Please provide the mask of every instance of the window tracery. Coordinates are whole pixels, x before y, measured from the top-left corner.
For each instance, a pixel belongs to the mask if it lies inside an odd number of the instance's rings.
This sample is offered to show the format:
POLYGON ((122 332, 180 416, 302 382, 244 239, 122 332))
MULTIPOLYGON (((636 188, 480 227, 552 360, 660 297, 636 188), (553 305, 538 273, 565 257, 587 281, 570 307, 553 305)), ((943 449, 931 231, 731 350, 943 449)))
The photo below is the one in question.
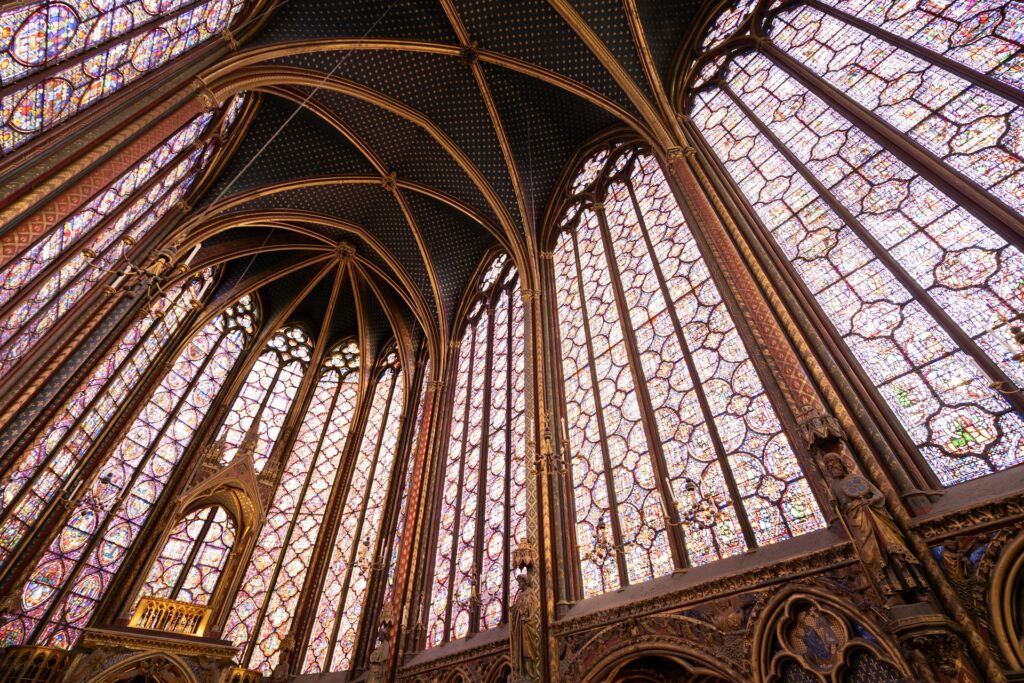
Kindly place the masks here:
POLYGON ((151 567, 140 596, 175 600, 191 604, 206 605, 214 593, 234 543, 236 534, 235 521, 220 505, 211 505, 194 510, 178 521, 151 567))
POLYGON ((759 51, 733 49, 727 40, 691 86, 688 114, 766 230, 767 234, 817 304, 943 487, 963 482, 1024 462, 1021 449, 1024 372, 1013 357, 1017 350, 1010 328, 1024 313, 1024 254, 1006 239, 1011 227, 994 223, 970 201, 960 201, 958 188, 970 187, 1020 221, 1024 207, 1024 126, 1020 36, 1010 28, 1022 11, 1013 3, 866 2, 856 0, 773 3, 762 28, 769 42, 759 51), (883 128, 903 133, 900 146, 881 144, 883 128), (856 103, 840 106, 840 96, 856 103))
POLYGON ((62 528, 33 568, 22 591, 20 607, 4 618, 0 627, 0 642, 6 645, 29 643, 65 649, 74 647, 160 497, 170 477, 252 333, 254 322, 253 300, 245 296, 201 329, 179 354, 127 428, 123 436, 95 472, 79 482, 76 494, 70 495, 70 512, 62 528))
POLYGON ((730 313, 656 159, 629 145, 598 151, 582 165, 561 221, 552 259, 561 345, 566 430, 575 503, 576 537, 585 598, 669 573, 679 566, 699 565, 823 527, 824 521, 794 451, 730 313))
POLYGON ((0 154, 6 154, 42 132, 122 88, 229 27, 246 5, 245 0, 119 0, 111 3, 83 0, 68 2, 45 0, 17 5, 0 12, 0 154))
POLYGON ((255 471, 261 473, 270 455, 298 389, 312 353, 311 343, 305 331, 298 327, 286 327, 277 332, 270 340, 250 371, 216 437, 225 441, 224 462, 231 462, 254 422, 258 426, 257 441, 251 454, 255 471))
MULTIPOLYGON (((101 280, 111 271, 116 270, 129 247, 145 237, 189 190, 205 167, 218 143, 208 134, 215 112, 206 112, 195 117, 111 184, 60 223, 0 271, 0 378, 7 374, 27 352, 101 280)), ((244 94, 235 97, 227 106, 229 114, 236 116, 245 99, 244 94)), ((229 118, 226 114, 221 125, 228 125, 229 118)))
POLYGON ((241 648, 241 663, 268 676, 278 662, 281 645, 291 629, 299 597, 305 583, 315 547, 319 545, 319 529, 323 526, 328 502, 342 472, 341 463, 359 396, 359 350, 356 342, 347 342, 338 346, 324 361, 318 381, 256 545, 224 629, 225 638, 241 648))
POLYGON ((428 647, 504 623, 516 589, 510 585, 511 569, 510 553, 526 532, 525 493, 524 314, 517 271, 506 255, 495 256, 481 277, 464 323, 455 377, 455 388, 444 480, 441 492, 439 528, 427 628, 428 647))
POLYGON ((345 491, 340 520, 327 570, 327 574, 316 608, 310 640, 305 653, 303 673, 350 670, 371 578, 384 565, 377 549, 380 527, 398 448, 405 397, 404 378, 396 351, 389 351, 377 371, 362 437, 345 491))
POLYGON ((43 511, 78 473, 78 469, 119 409, 124 406, 163 346, 170 341, 205 290, 208 274, 181 287, 175 287, 166 294, 161 305, 162 316, 151 309, 134 322, 79 387, 77 391, 24 451, 3 480, 0 515, 0 565, 5 564, 24 539, 32 533, 43 511))

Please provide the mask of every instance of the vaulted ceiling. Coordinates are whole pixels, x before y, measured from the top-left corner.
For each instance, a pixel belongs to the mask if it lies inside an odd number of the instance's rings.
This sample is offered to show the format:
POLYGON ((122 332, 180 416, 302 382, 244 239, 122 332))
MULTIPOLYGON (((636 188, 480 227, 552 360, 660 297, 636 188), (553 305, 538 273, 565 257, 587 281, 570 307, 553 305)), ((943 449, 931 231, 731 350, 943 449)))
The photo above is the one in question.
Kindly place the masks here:
POLYGON ((587 140, 617 125, 649 138, 650 114, 640 110, 666 92, 678 49, 703 3, 693 0, 285 0, 266 9, 272 15, 243 46, 200 77, 221 102, 236 92, 250 92, 251 108, 239 130, 244 136, 204 198, 189 229, 204 231, 204 256, 228 261, 222 291, 247 278, 261 284, 265 310, 287 310, 317 333, 333 289, 323 267, 351 253, 340 242, 355 248, 328 332, 331 339, 358 332, 355 296, 364 310, 363 334, 374 349, 396 330, 414 345, 420 327, 437 346, 447 342, 460 298, 488 249, 504 248, 519 262, 535 250, 539 226, 561 175, 587 140), (307 287, 313 276, 325 280, 307 287))

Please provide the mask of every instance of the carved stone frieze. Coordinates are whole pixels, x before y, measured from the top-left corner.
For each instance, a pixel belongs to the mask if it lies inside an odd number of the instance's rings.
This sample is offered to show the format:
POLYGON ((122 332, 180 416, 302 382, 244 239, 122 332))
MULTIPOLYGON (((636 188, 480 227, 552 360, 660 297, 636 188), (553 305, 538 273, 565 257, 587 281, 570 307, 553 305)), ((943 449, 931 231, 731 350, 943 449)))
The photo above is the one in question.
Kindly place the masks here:
POLYGON ((561 637, 573 632, 596 628, 617 621, 695 604, 720 597, 792 581, 795 577, 824 572, 829 569, 854 562, 855 558, 852 548, 849 544, 842 544, 804 555, 706 582, 661 595, 636 600, 602 611, 565 619, 555 623, 551 628, 554 635, 561 637))

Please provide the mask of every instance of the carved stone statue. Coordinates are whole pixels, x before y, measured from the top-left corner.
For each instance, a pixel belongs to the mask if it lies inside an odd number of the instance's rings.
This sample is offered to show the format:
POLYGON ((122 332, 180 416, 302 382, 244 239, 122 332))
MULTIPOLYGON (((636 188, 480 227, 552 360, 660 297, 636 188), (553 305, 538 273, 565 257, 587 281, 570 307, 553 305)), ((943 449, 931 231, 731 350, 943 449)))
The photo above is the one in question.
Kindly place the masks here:
POLYGON ((366 680, 366 683, 384 683, 385 679, 387 665, 390 654, 390 643, 386 629, 382 629, 378 635, 377 645, 371 653, 369 657, 369 668, 366 680))
POLYGON ((283 640, 279 655, 278 662, 271 672, 269 679, 273 683, 283 683, 289 679, 290 675, 290 666, 289 662, 291 653, 294 648, 294 640, 290 635, 283 640))
POLYGON ((823 467, 830 481, 830 489, 836 500, 848 531, 859 550, 860 558, 890 605, 899 604, 902 598, 908 598, 912 601, 920 599, 920 594, 926 587, 919 563, 905 543, 899 530, 885 506, 881 492, 861 474, 854 472, 841 453, 827 452, 823 457, 823 467))
POLYGON ((516 575, 519 588, 518 594, 510 608, 509 621, 509 631, 512 675, 510 680, 514 683, 540 680, 539 664, 540 660, 540 603, 534 584, 533 570, 529 569, 516 575))

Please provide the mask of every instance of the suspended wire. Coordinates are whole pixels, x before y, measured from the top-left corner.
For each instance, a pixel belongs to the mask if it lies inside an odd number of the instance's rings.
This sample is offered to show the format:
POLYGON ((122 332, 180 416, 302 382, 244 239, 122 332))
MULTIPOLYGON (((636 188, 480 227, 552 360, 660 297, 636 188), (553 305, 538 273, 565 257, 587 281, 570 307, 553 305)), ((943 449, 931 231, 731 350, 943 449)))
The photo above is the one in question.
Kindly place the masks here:
MULTIPOLYGON (((310 89, 308 93, 289 115, 275 130, 267 140, 258 148, 256 152, 231 179, 203 211, 204 214, 210 211, 231 188, 239 178, 243 175, 295 117, 343 65, 350 55, 356 51, 370 34, 397 4, 399 0, 390 0, 389 4, 367 29, 360 38, 355 49, 345 51, 328 72, 310 89)), ((238 277, 238 282, 242 280, 275 231, 276 226, 271 226, 258 250, 249 260, 242 272, 238 277)), ((285 0, 274 8, 278 9, 290 0, 285 0)), ((260 15, 255 15, 246 22, 254 20, 260 15)))

